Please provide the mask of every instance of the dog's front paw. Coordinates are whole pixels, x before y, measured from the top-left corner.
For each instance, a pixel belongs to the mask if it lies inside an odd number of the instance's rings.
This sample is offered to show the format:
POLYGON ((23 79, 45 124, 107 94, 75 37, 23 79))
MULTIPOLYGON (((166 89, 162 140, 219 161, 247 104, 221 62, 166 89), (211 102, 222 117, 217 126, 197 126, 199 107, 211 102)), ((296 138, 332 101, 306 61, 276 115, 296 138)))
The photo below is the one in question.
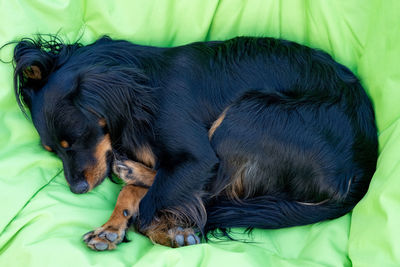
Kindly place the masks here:
POLYGON ((122 242, 125 236, 126 229, 122 227, 118 228, 110 226, 104 226, 98 228, 93 231, 89 232, 83 236, 84 241, 87 245, 90 248, 98 251, 111 250, 115 249, 118 244, 122 242))
POLYGON ((130 181, 135 180, 134 170, 134 166, 129 166, 136 163, 134 162, 132 162, 128 160, 123 161, 119 160, 115 160, 113 166, 113 172, 121 179, 126 183, 130 181))
POLYGON ((129 160, 125 160, 123 161, 119 160, 115 160, 113 167, 113 172, 122 180, 127 184, 132 184, 140 187, 148 188, 153 184, 154 178, 156 174, 156 171, 140 163, 129 160))

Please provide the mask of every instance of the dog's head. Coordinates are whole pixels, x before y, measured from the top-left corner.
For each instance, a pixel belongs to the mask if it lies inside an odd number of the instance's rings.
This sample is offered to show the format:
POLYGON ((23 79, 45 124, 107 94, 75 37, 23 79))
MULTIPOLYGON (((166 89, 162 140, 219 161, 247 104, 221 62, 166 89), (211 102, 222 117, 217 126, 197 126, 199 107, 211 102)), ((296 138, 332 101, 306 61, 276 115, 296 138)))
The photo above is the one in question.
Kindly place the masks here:
MULTIPOLYGON (((138 120, 146 121, 136 108, 126 104, 130 102, 134 105, 137 95, 134 91, 141 87, 132 88, 143 78, 135 68, 128 68, 121 57, 121 46, 108 38, 104 38, 89 46, 82 46, 78 44, 66 45, 54 37, 49 41, 44 41, 42 37, 36 40, 24 39, 17 44, 14 51, 14 60, 15 64, 14 83, 15 91, 20 108, 24 111, 24 104, 28 107, 35 127, 40 135, 42 145, 46 150, 56 153, 62 160, 66 179, 73 193, 85 193, 92 189, 110 175, 113 158, 112 153, 112 139, 121 142, 130 134, 125 133, 125 128, 140 129, 138 120)), ((129 144, 134 143, 132 140, 124 141, 129 144)))
POLYGON ((23 40, 15 47, 14 58, 16 64, 14 81, 19 104, 23 110, 22 102, 26 104, 30 111, 33 122, 40 136, 42 145, 46 150, 56 153, 62 160, 66 179, 70 186, 71 191, 75 193, 84 193, 90 190, 103 181, 105 177, 109 175, 111 160, 111 142, 107 127, 106 119, 95 111, 81 106, 78 98, 80 94, 79 90, 80 82, 79 68, 68 63, 72 56, 82 47, 78 44, 70 45, 63 45, 54 41, 49 42, 30 40, 23 40))

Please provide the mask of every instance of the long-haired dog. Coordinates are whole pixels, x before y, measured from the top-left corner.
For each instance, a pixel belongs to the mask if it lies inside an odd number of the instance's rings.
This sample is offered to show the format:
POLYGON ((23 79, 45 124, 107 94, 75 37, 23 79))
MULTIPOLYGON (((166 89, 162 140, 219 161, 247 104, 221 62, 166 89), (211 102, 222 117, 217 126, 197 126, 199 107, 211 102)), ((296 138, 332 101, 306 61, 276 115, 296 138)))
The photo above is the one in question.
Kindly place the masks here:
POLYGON ((113 249, 124 239, 125 231, 131 222, 136 222, 137 229, 157 243, 175 247, 200 243, 197 233, 205 234, 211 230, 235 227, 260 228, 277 228, 308 224, 339 217, 350 211, 365 194, 376 167, 378 142, 373 109, 369 99, 355 76, 345 67, 337 63, 326 53, 292 42, 270 38, 252 38, 242 37, 224 41, 201 42, 170 48, 143 46, 104 37, 90 45, 66 44, 54 37, 47 41, 40 37, 36 39, 22 39, 14 49, 15 72, 14 77, 15 91, 20 108, 27 106, 44 148, 61 158, 66 179, 72 192, 81 194, 91 190, 114 172, 126 182, 119 195, 115 209, 109 221, 101 227, 85 235, 84 239, 88 246, 97 250, 113 249))

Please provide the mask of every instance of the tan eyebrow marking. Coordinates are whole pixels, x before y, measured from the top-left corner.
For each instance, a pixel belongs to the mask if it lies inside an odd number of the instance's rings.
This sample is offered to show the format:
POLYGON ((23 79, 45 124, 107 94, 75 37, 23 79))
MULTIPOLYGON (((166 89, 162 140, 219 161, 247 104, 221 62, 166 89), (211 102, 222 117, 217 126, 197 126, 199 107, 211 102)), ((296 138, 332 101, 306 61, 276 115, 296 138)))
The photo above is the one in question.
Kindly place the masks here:
POLYGON ((60 145, 64 148, 68 148, 69 147, 69 143, 65 140, 62 140, 60 143, 60 145))
POLYGON ((51 146, 50 148, 48 145, 43 145, 43 146, 47 151, 52 152, 51 146))
POLYGON ((103 127, 104 128, 107 124, 105 119, 103 118, 101 118, 98 123, 100 127, 103 127))

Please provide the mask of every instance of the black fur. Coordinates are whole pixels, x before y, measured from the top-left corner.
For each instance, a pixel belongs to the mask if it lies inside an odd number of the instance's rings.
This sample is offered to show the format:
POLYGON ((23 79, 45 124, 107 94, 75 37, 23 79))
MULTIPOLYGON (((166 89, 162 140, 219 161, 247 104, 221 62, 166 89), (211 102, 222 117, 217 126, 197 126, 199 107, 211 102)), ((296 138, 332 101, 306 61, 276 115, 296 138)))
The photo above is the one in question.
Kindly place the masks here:
POLYGON ((292 42, 270 38, 252 38, 242 37, 220 42, 200 42, 172 48, 160 48, 136 45, 128 42, 105 37, 90 45, 65 44, 55 37, 49 41, 24 39, 15 47, 15 87, 17 99, 21 97, 31 112, 32 118, 44 144, 50 146, 63 160, 66 177, 72 186, 81 180, 85 164, 91 160, 95 144, 106 134, 110 134, 113 151, 133 160, 138 160, 135 151, 147 144, 155 155, 157 175, 154 183, 140 204, 140 227, 146 227, 160 213, 168 209, 187 218, 201 230, 241 226, 245 227, 276 228, 307 224, 338 217, 350 211, 365 194, 376 166, 377 154, 377 134, 372 106, 356 77, 345 67, 337 63, 326 53, 292 42), (32 66, 39 66, 42 75, 41 79, 32 79, 23 71, 32 66), (225 118, 209 139, 209 129, 225 109, 225 118), (64 139, 73 144, 66 152, 58 143, 64 139), (107 126, 102 129, 97 122, 99 118, 104 118, 107 126))

